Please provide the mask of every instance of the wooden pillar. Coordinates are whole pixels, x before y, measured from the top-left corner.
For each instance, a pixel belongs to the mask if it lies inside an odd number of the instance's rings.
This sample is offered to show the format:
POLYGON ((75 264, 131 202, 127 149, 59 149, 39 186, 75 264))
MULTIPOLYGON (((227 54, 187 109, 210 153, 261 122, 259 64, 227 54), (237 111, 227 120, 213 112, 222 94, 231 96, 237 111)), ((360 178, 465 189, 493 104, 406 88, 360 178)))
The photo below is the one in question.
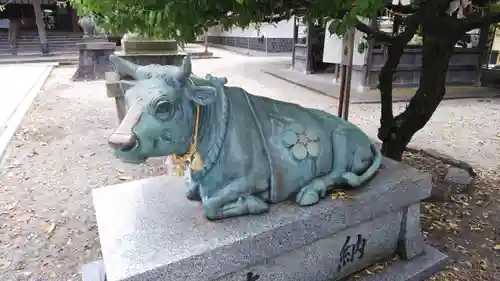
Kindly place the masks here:
POLYGON ((71 17, 72 27, 72 31, 78 33, 76 32, 80 32, 80 28, 78 22, 79 18, 75 9, 71 8, 71 17))
MULTIPOLYGON (((366 57, 365 59, 366 63, 363 69, 363 76, 364 78, 362 83, 363 83, 362 87, 365 88, 370 88, 370 80, 371 72, 373 61, 373 50, 374 40, 370 40, 369 42, 368 40, 368 47, 365 51, 366 53, 366 57)), ((377 20, 378 16, 374 16, 370 21, 370 25, 375 31, 377 27, 377 20)))
POLYGON ((208 28, 206 27, 203 28, 204 36, 204 52, 207 53, 208 53, 208 28))
POLYGON ((298 36, 298 30, 297 19, 295 15, 293 18, 293 32, 292 57, 292 69, 294 68, 295 64, 295 59, 296 47, 298 36))
POLYGON ((488 65, 494 41, 496 30, 496 25, 489 25, 480 29, 479 39, 478 46, 476 47, 479 51, 478 60, 478 71, 476 80, 475 85, 480 87, 482 84, 482 77, 484 70, 483 66, 484 64, 488 65))
POLYGON ((32 0, 32 4, 34 9, 36 23, 40 40, 42 54, 49 54, 48 42, 47 39, 46 32, 43 19, 43 15, 41 7, 41 0, 32 0))
POLYGON ((307 23, 307 32, 306 41, 307 49, 306 53, 307 61, 306 66, 307 64, 306 70, 306 74, 310 74, 313 72, 312 65, 312 38, 313 32, 311 32, 313 28, 313 22, 310 20, 308 20, 307 23))

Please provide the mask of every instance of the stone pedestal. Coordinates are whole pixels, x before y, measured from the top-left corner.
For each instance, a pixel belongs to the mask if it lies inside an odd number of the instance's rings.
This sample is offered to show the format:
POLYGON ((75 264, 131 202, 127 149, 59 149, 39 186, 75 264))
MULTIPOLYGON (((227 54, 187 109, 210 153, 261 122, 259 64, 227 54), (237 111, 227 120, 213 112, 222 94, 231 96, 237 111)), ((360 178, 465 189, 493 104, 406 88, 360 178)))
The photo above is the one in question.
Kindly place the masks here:
POLYGON ((377 176, 364 187, 349 192, 349 199, 341 200, 326 199, 311 207, 300 207, 291 203, 282 203, 272 206, 269 213, 263 215, 241 217, 211 222, 204 218, 202 207, 198 202, 188 201, 184 196, 185 186, 182 178, 158 177, 95 189, 93 195, 104 261, 86 265, 82 273, 83 281, 101 281, 105 271, 108 281, 142 280, 147 281, 209 280, 232 281, 279 281, 283 280, 332 281, 346 277, 377 262, 390 259, 396 254, 402 259, 376 275, 364 280, 423 280, 438 269, 447 257, 433 248, 425 245, 420 230, 420 201, 431 194, 431 176, 404 165, 385 159, 377 176))
POLYGON ((127 107, 125 101, 125 93, 122 85, 122 81, 120 81, 119 74, 115 72, 105 72, 105 78, 106 92, 108 97, 115 99, 115 104, 117 112, 118 125, 121 123, 126 114, 127 107))
POLYGON ((48 42, 43 42, 45 43, 41 43, 40 48, 41 46, 41 51, 42 55, 49 55, 50 53, 50 51, 48 42))
POLYGON ((115 43, 98 41, 96 42, 90 42, 76 43, 79 50, 79 60, 77 72, 73 76, 73 81, 77 81, 100 80, 105 78, 105 72, 113 71, 113 67, 109 59, 109 55, 113 53, 116 47, 115 43))
POLYGON ((157 53, 160 52, 176 52, 178 48, 177 42, 174 40, 138 40, 122 39, 121 43, 124 53, 129 54, 139 54, 151 52, 157 53))
POLYGON ((137 53, 133 53, 115 52, 114 54, 119 57, 138 65, 144 66, 152 64, 167 65, 172 65, 181 66, 183 59, 187 54, 182 52, 174 51, 165 51, 163 52, 153 52, 137 53))

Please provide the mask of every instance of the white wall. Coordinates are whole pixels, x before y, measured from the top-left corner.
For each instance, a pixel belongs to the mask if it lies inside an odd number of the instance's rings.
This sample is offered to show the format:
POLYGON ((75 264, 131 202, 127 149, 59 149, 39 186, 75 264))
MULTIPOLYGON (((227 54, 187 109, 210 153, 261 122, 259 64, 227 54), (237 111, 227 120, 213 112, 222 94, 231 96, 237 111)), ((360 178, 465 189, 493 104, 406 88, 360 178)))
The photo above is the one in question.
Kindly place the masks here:
MULTIPOLYGON (((260 37, 263 35, 268 38, 293 38, 293 19, 288 21, 282 21, 274 24, 264 23, 260 24, 258 28, 254 25, 250 26, 246 29, 242 29, 238 27, 233 27, 226 31, 223 30, 220 26, 216 26, 209 28, 208 33, 209 36, 241 37, 260 37)), ((300 29, 299 32, 300 35, 300 29)))
MULTIPOLYGON (((344 55, 343 49, 346 43, 346 36, 341 38, 334 34, 331 34, 328 29, 330 23, 329 21, 326 25, 325 39, 324 44, 323 62, 330 63, 340 64, 344 55)), ((358 66, 364 66, 366 63, 367 50, 365 49, 363 53, 358 53, 358 45, 363 42, 365 42, 363 33, 356 30, 355 33, 354 46, 353 61, 353 65, 358 66)), ((370 24, 369 19, 362 20, 367 24, 370 24)))

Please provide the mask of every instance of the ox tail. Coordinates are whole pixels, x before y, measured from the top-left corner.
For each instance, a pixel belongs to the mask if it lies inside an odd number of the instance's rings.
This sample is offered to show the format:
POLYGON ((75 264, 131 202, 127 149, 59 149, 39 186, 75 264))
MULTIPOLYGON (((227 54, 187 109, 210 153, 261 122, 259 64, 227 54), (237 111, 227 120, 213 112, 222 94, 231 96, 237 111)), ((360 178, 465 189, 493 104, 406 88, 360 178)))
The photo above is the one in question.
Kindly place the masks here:
POLYGON ((348 172, 342 175, 343 180, 351 187, 357 187, 369 180, 377 171, 381 165, 382 159, 382 155, 380 151, 373 142, 370 145, 370 149, 374 155, 373 160, 371 164, 361 175, 357 175, 351 172, 348 172))

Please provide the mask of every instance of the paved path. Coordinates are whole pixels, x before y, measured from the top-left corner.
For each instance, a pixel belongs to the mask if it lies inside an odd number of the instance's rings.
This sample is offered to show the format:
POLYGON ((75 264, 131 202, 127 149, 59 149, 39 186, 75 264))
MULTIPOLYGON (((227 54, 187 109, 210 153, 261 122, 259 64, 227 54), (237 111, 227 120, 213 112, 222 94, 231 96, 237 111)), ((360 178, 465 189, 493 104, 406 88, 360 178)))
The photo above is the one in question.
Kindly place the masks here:
POLYGON ((0 158, 20 122, 21 122, 24 115, 29 108, 33 100, 47 78, 54 64, 48 64, 4 65, 0 66, 0 83, 2 90, 2 95, 0 103, 0 158))

